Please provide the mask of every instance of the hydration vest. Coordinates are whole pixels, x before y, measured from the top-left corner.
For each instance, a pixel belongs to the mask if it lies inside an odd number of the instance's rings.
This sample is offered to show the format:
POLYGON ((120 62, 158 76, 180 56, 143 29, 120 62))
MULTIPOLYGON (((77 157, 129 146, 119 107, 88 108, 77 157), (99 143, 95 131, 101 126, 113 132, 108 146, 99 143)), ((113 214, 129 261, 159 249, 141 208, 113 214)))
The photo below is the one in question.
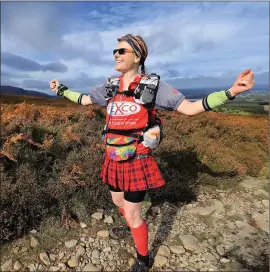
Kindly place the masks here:
MULTIPOLYGON (((138 133, 147 131, 151 127, 158 125, 160 128, 161 135, 161 139, 163 138, 162 125, 161 119, 156 116, 156 110, 154 109, 156 97, 159 85, 160 77, 159 75, 153 73, 149 76, 143 76, 137 86, 134 90, 130 90, 119 92, 119 88, 120 78, 109 78, 105 86, 105 96, 104 96, 108 103, 119 93, 129 96, 134 97, 135 102, 146 108, 148 113, 148 124, 145 128, 141 129, 128 129, 130 130, 111 129, 107 127, 103 130, 102 135, 104 138, 106 133, 110 133, 133 137, 138 139, 141 143, 143 140, 143 135, 137 134, 138 133)), ((109 117, 110 120, 110 114, 109 117)))

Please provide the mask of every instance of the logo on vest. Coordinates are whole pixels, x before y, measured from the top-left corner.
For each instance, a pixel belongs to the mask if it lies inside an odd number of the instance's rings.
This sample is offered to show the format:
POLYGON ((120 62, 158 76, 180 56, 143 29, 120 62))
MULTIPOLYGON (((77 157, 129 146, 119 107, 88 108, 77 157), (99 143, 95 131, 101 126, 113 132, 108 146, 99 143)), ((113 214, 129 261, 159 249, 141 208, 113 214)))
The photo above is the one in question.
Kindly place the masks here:
POLYGON ((116 102, 112 103, 108 103, 110 104, 107 106, 107 113, 112 116, 126 116, 138 113, 141 109, 141 106, 135 103, 131 102, 116 102))

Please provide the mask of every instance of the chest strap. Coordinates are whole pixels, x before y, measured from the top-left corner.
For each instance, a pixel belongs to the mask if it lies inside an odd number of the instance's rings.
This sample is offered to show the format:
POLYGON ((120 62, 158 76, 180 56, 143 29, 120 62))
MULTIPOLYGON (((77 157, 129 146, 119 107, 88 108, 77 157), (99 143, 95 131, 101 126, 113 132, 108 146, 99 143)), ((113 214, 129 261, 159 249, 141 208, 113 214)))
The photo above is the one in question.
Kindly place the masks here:
POLYGON ((139 140, 139 142, 142 142, 143 140, 143 135, 136 134, 142 132, 146 129, 144 128, 145 129, 140 129, 124 130, 119 130, 107 128, 106 130, 103 130, 102 135, 105 135, 107 133, 115 134, 118 135, 129 136, 139 140))

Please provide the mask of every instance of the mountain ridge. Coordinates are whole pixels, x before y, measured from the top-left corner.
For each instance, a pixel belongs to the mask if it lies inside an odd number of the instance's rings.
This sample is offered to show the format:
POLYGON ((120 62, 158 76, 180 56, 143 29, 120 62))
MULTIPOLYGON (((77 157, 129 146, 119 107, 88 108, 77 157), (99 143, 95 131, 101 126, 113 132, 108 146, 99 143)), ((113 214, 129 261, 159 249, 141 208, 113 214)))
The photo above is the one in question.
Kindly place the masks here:
POLYGON ((6 85, 2 85, 1 84, 0 89, 1 94, 8 94, 21 95, 38 96, 50 98, 51 98, 55 97, 53 95, 49 95, 45 93, 36 91, 27 90, 23 88, 11 86, 6 85))
MULTIPOLYGON (((34 96, 44 97, 51 98, 59 98, 58 96, 52 95, 47 94, 43 92, 28 90, 23 88, 5 85, 1 85, 0 88, 0 93, 3 94, 23 95, 34 96)), ((186 97, 191 97, 195 96, 197 98, 198 96, 202 96, 212 93, 210 92, 215 92, 219 90, 223 90, 227 88, 227 87, 222 86, 224 87, 220 87, 214 88, 215 87, 205 88, 176 88, 182 92, 186 97)), ((251 91, 260 92, 266 92, 269 90, 269 86, 264 84, 261 84, 254 86, 251 91)), ((249 90, 248 92, 244 94, 251 94, 249 90)))

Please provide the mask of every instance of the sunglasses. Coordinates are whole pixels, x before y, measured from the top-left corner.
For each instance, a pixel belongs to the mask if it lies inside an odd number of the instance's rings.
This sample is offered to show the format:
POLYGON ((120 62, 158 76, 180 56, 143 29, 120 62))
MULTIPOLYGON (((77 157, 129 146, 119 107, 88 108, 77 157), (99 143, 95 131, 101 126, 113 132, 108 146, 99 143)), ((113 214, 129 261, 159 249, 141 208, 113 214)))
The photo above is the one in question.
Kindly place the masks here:
POLYGON ((124 48, 120 48, 118 49, 114 49, 113 51, 113 55, 114 55, 118 52, 119 55, 123 55, 127 53, 133 53, 134 51, 135 50, 124 48))

